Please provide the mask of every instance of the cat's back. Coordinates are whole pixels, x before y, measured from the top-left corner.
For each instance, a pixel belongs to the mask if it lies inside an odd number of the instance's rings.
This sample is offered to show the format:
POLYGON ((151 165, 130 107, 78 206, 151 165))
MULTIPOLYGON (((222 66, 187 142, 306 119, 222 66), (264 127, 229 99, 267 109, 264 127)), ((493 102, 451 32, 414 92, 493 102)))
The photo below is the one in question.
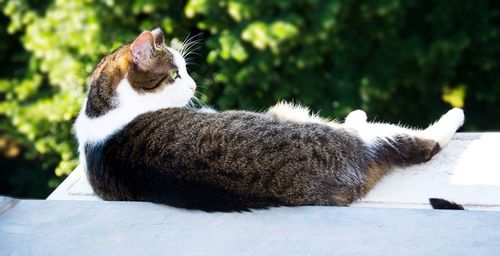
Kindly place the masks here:
POLYGON ((275 120, 264 114, 235 111, 219 113, 200 113, 188 109, 170 108, 147 113, 140 115, 119 132, 108 139, 105 143, 87 148, 88 156, 90 179, 100 195, 108 199, 120 199, 153 201, 176 205, 182 203, 189 202, 198 207, 203 204, 219 206, 236 204, 255 207, 276 204, 292 205, 324 200, 332 185, 345 179, 349 182, 359 182, 355 178, 360 176, 356 174, 362 169, 360 163, 366 162, 366 152, 360 140, 346 131, 333 129, 325 125, 310 123, 299 124, 275 120), (344 171, 355 175, 343 175, 344 171), (203 198, 202 203, 196 198, 203 198))
POLYGON ((287 164, 296 166, 300 163, 304 167, 317 167, 321 164, 325 168, 341 165, 348 165, 347 160, 360 162, 364 156, 365 147, 357 137, 342 129, 334 129, 328 126, 314 123, 297 123, 278 121, 267 115, 258 113, 239 111, 230 111, 219 113, 200 113, 192 110, 181 108, 171 108, 143 114, 137 117, 120 132, 107 142, 107 151, 114 156, 122 156, 117 161, 125 162, 130 161, 151 168, 170 170, 187 169, 191 170, 208 169, 233 169, 241 172, 273 168, 277 170, 291 168, 287 164))
POLYGON ((196 147, 197 151, 202 151, 212 145, 216 145, 229 147, 233 145, 259 147, 271 148, 278 152, 287 146, 303 149, 307 147, 319 146, 326 147, 338 147, 339 150, 345 147, 352 149, 362 146, 361 140, 353 134, 343 129, 335 129, 325 125, 313 123, 301 123, 287 122, 276 120, 266 114, 241 111, 229 111, 218 113, 203 113, 184 108, 169 108, 143 114, 136 118, 114 137, 115 139, 127 144, 144 144, 152 148, 155 144, 162 144, 157 146, 165 149, 167 146, 179 150, 186 148, 196 147), (259 145, 263 142, 267 145, 259 145), (226 143, 228 145, 220 145, 226 143))

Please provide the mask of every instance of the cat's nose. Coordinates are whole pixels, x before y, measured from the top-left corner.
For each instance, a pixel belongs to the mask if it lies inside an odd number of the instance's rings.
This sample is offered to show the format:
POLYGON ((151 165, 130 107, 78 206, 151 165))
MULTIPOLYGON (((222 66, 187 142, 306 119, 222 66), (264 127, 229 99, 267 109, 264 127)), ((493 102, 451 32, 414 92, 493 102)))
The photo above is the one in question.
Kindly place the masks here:
POLYGON ((192 84, 190 87, 191 90, 194 91, 196 90, 196 84, 192 84))

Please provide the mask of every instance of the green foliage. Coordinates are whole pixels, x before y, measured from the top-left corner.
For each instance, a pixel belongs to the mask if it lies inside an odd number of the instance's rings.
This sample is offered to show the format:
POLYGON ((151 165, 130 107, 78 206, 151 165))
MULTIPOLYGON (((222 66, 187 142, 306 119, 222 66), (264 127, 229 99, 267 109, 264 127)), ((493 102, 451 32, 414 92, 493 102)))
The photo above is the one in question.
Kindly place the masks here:
MULTIPOLYGON (((213 0, 163 1, 144 0, 124 1, 102 0, 78 0, 32 1, 0 0, 3 13, 0 17, 0 57, 3 64, 0 73, 0 137, 13 141, 23 149, 21 157, 29 162, 34 171, 54 171, 57 176, 68 174, 77 164, 76 146, 71 127, 84 97, 86 79, 99 59, 112 49, 132 40, 143 30, 161 26, 169 39, 182 40, 189 34, 203 33, 204 39, 197 62, 199 66, 192 67, 192 75, 201 88, 202 99, 221 109, 237 108, 262 110, 280 100, 292 100, 307 105, 324 116, 342 116, 356 108, 363 108, 373 117, 387 121, 400 121, 421 126, 436 118, 452 105, 465 107, 468 129, 498 129, 500 125, 499 97, 500 93, 500 4, 496 1, 422 1, 410 0, 342 1, 338 0, 278 1, 213 0)), ((19 172, 31 172, 18 166, 19 172)))

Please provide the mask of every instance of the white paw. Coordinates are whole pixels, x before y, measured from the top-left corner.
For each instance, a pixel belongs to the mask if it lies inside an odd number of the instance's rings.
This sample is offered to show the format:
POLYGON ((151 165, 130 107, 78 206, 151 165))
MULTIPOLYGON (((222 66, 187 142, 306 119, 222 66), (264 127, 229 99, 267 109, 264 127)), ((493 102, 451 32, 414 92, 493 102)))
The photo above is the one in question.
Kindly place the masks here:
POLYGON ((463 124, 465 119, 463 110, 458 108, 453 108, 441 117, 436 123, 432 125, 423 132, 423 137, 426 138, 431 139, 438 142, 441 147, 444 147, 451 139, 455 133, 463 124))
POLYGON ((362 110, 356 110, 349 113, 345 120, 345 124, 350 126, 354 126, 359 124, 363 124, 366 123, 367 119, 367 117, 366 113, 362 110))
POLYGON ((459 108, 454 108, 450 110, 441 118, 446 122, 455 127, 457 131, 464 123, 465 118, 463 110, 459 108))

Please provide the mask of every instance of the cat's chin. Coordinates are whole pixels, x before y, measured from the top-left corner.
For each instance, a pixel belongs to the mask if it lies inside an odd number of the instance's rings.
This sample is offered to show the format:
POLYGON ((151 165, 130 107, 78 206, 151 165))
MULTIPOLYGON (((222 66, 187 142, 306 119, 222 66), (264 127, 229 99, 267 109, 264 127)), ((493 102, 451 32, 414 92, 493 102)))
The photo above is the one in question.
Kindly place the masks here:
POLYGON ((190 98, 184 101, 180 102, 178 103, 180 104, 167 104, 169 105, 162 108, 182 108, 189 107, 191 102, 192 102, 193 97, 190 97, 190 98))
POLYGON ((191 96, 186 95, 183 97, 181 96, 173 101, 171 97, 165 99, 164 105, 160 108, 174 108, 185 107, 189 105, 194 96, 194 93, 193 95, 189 95, 191 96))

